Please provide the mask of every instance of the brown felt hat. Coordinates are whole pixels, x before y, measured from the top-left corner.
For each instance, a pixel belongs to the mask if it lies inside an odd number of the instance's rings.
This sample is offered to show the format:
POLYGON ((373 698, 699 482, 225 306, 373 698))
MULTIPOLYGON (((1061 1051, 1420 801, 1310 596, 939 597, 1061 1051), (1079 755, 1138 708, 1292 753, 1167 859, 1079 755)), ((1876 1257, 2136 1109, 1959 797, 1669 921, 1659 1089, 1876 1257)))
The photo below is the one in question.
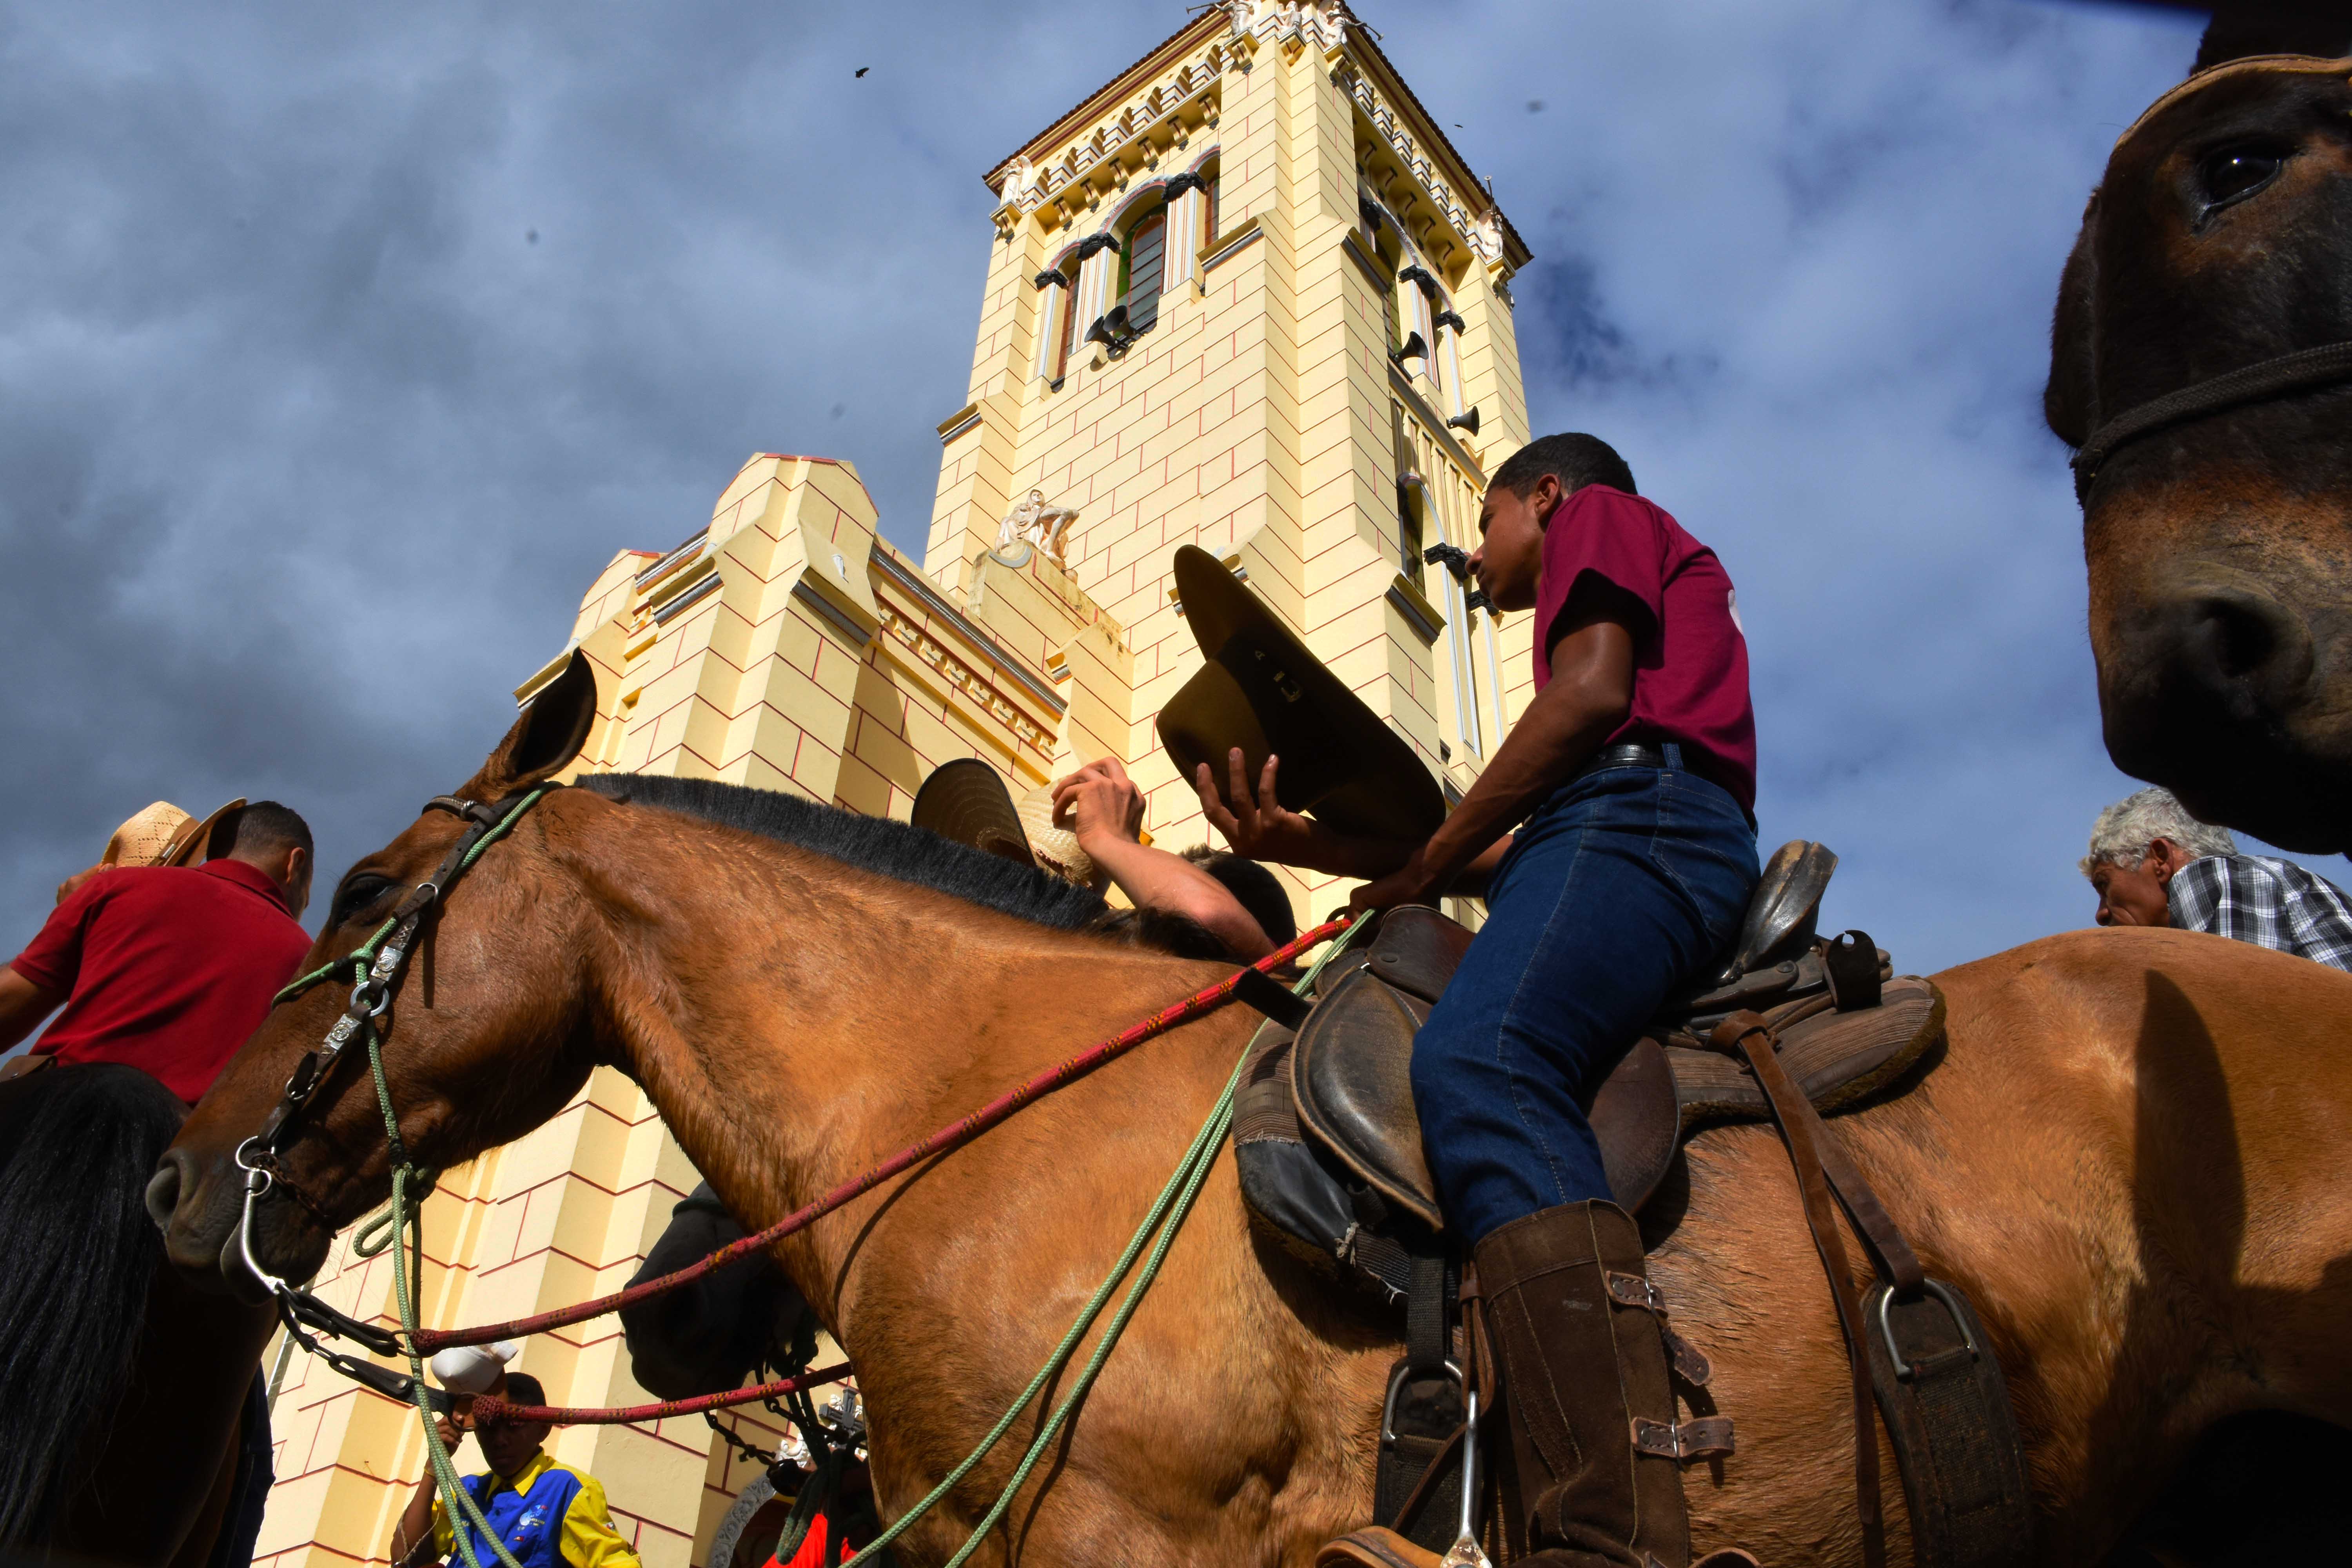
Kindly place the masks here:
POLYGON ((1097 872, 1093 862, 1077 846, 1076 835, 1053 824, 1052 791, 1045 787, 1031 791, 1016 807, 1002 775, 984 761, 968 758, 950 761, 933 770, 918 789, 909 821, 956 842, 1036 867, 1074 884, 1091 887, 1097 872))
POLYGON ((1248 780, 1254 788, 1270 752, 1281 759, 1276 788, 1278 803, 1343 834, 1418 842, 1441 826, 1447 809, 1438 784, 1414 750, 1311 654, 1274 612, 1214 556, 1189 544, 1176 551, 1173 569, 1181 611, 1208 661, 1161 709, 1156 723, 1163 744, 1188 784, 1205 763, 1221 795, 1228 789, 1230 749, 1242 748, 1248 780))

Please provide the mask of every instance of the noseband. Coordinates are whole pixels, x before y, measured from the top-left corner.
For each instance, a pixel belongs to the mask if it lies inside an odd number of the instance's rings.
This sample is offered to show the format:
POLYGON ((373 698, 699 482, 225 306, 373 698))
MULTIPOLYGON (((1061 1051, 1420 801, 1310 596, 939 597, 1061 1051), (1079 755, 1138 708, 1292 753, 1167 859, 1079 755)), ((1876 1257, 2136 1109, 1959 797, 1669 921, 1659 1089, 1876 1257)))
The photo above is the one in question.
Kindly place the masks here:
POLYGON ((2352 341, 2293 352, 2205 379, 2137 405, 2095 427, 2072 459, 2078 501, 2085 507, 2102 464, 2123 447, 2159 430, 2231 409, 2352 381, 2352 341))
MULTIPOLYGON (((2087 510, 2088 496, 2105 460, 2128 444, 2163 429, 2231 410, 2352 381, 2352 341, 2290 352, 2201 380, 2132 407, 2095 426, 2072 459, 2078 501, 2087 510)), ((2251 74, 2352 75, 2352 58, 2329 61, 2302 56, 2271 55, 2247 58, 2195 76, 2170 90, 2145 111, 2116 143, 2117 152, 2165 109, 2224 79, 2251 74)))
POLYGON ((490 805, 449 795, 433 797, 424 809, 448 811, 468 825, 429 878, 410 889, 374 933, 352 952, 289 983, 273 998, 272 1008, 341 974, 353 982, 345 1008, 319 1047, 304 1053, 257 1133, 238 1145, 234 1163, 247 1173, 237 1241, 244 1264, 274 1297, 289 1334, 346 1374, 404 1403, 415 1397, 414 1380, 380 1366, 332 1352, 305 1331, 305 1325, 352 1340, 381 1356, 403 1353, 399 1342, 389 1331, 352 1319, 263 1268, 253 1251, 252 1227, 258 1203, 274 1191, 285 1194, 333 1230, 336 1224, 316 1202, 286 1178, 278 1163, 310 1107, 353 1040, 364 1040, 382 1103, 390 1157, 396 1168, 412 1163, 394 1114, 381 1063, 382 1019, 390 1007, 424 921, 479 856, 554 787, 545 784, 490 805))

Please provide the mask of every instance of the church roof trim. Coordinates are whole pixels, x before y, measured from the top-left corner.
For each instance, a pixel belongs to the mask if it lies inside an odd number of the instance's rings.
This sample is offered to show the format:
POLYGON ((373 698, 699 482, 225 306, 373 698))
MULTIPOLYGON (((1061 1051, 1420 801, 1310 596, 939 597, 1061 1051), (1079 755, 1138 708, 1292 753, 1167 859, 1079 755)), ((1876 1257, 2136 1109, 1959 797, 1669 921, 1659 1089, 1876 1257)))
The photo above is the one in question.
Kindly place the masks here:
POLYGON ((1032 155, 1054 142, 1072 122, 1084 123, 1089 110, 1107 100, 1114 101, 1130 79, 1168 54, 1181 51, 1180 47, 1196 34, 1203 37, 1218 28, 1231 26, 1222 6, 1212 5, 1107 81, 990 169, 982 178, 992 193, 1002 195, 1002 184, 1012 165, 1025 155, 1032 155))

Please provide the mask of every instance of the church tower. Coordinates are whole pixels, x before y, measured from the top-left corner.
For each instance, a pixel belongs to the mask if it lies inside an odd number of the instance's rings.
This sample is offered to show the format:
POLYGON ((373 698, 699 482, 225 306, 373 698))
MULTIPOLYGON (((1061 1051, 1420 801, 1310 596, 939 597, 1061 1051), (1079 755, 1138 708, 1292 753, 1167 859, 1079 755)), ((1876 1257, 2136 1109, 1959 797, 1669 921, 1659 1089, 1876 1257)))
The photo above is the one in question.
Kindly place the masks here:
POLYGON ((1528 676, 1450 573, 1424 559, 1433 546, 1475 547, 1477 501, 1491 466, 1528 438, 1508 281, 1529 256, 1506 218, 1368 32, 1338 0, 1233 0, 1210 7, 992 169, 995 233, 967 405, 940 424, 944 457, 924 567, 966 602, 984 602, 993 579, 1016 570, 1050 582, 1115 622, 1131 663, 1115 750, 1150 792, 1153 831, 1171 843, 1205 837, 1191 792, 1159 749, 1151 720, 1201 658, 1172 595, 1171 553, 1193 542, 1223 558, 1459 793, 1526 697, 1528 676), (999 548, 1024 506, 1073 511, 1063 552, 999 548))
MULTIPOLYGON (((1171 556, 1190 542, 1223 559, 1459 795, 1530 694, 1527 630, 1505 636, 1429 552, 1474 547, 1478 499, 1496 463, 1528 439, 1508 281, 1528 253, 1370 35, 1338 0, 1226 0, 1207 8, 985 174, 997 205, 966 405, 940 422, 941 475, 922 561, 890 545, 855 467, 838 458, 759 452, 725 485, 709 521, 671 548, 622 551, 589 586, 566 647, 515 690, 526 701, 581 648, 597 667, 601 712, 577 770, 683 774, 789 791, 871 815, 904 817, 929 770, 959 756, 990 762, 1017 799, 1097 756, 1118 755, 1150 795, 1149 828, 1169 848, 1211 837, 1154 733, 1154 716, 1202 660, 1173 594, 1171 556)), ((546 1127, 441 1176, 425 1208, 427 1325, 505 1321, 582 1300, 625 1283, 698 1176, 640 1088, 606 1068, 546 1127)), ((256 1562, 269 1568, 337 1568, 377 1561, 425 1461, 415 1415, 286 1350, 269 1349, 278 1474, 256 1562)), ((649 1568, 757 1568, 710 1562, 714 1539, 781 1436, 779 1418, 755 1405, 727 1418, 736 1447, 694 1418, 559 1431, 552 1451, 604 1480, 615 1521, 649 1568)), ((611 1319, 530 1340, 519 1362, 563 1406, 645 1404, 611 1319)), ((359 1256, 345 1235, 312 1289, 360 1319, 393 1320, 391 1259, 359 1256)), ((1337 886, 1293 879, 1302 926, 1340 900, 1337 886)))

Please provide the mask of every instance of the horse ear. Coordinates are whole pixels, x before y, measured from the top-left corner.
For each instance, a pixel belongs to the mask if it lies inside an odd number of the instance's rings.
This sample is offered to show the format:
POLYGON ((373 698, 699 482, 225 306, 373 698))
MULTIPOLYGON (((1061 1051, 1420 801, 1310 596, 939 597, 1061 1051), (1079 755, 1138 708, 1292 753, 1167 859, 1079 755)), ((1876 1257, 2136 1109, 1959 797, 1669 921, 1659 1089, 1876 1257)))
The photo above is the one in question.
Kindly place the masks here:
POLYGON ((2053 321, 2051 369, 2044 394, 2045 421, 2053 433, 2071 446, 2080 447, 2092 430, 2095 401, 2093 340, 2094 247, 2097 219, 2096 196, 2086 210, 2080 236, 2063 270, 2053 321))
POLYGON ((468 792, 492 800, 542 782, 572 763, 584 745, 597 714, 597 689, 593 666, 584 653, 575 648, 563 672, 541 689, 468 786, 468 792))
POLYGON ((2268 55, 2304 55, 2334 60, 2352 52, 2352 17, 2347 17, 2340 5, 2306 0, 2238 0, 2237 4, 2216 5, 2190 71, 2192 76, 2240 58, 2268 55))

